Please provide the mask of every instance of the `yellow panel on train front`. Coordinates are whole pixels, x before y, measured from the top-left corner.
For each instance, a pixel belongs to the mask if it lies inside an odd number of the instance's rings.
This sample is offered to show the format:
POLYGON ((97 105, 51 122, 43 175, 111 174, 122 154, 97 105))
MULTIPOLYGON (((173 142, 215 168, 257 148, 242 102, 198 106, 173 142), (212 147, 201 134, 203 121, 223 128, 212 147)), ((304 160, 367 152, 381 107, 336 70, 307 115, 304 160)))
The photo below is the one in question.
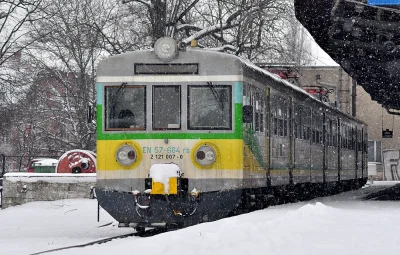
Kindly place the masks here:
POLYGON ((243 169, 243 141, 240 139, 199 139, 186 140, 180 139, 170 139, 166 145, 163 139, 146 139, 142 140, 97 140, 97 165, 98 171, 129 170, 146 170, 150 169, 151 165, 155 163, 172 162, 177 164, 185 170, 185 175, 188 174, 187 170, 195 168, 199 170, 215 169, 222 170, 239 170, 243 169), (216 148, 217 156, 217 161, 210 167, 202 167, 195 162, 193 157, 195 149, 203 144, 209 144, 216 148), (128 166, 123 166, 118 163, 115 158, 116 152, 119 147, 124 144, 128 144, 134 147, 137 152, 137 158, 136 162, 128 166), (178 148, 180 152, 172 153, 168 153, 164 152, 169 148, 178 148), (167 154, 175 157, 172 159, 165 158, 167 154), (162 150, 162 153, 158 153, 157 149, 162 150))
POLYGON ((154 180, 152 180, 152 189, 151 194, 154 195, 159 195, 170 194, 168 195, 177 194, 178 192, 178 186, 177 177, 173 177, 169 178, 169 189, 165 191, 165 187, 163 183, 159 182, 154 182, 154 180))

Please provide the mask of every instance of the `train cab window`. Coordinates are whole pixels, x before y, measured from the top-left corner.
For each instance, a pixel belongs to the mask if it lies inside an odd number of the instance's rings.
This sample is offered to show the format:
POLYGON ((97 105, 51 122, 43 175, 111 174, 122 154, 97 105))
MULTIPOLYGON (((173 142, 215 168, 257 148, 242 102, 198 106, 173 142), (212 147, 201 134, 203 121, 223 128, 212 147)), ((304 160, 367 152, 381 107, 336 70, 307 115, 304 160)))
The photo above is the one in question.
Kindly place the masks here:
POLYGON ((189 86, 188 93, 188 128, 192 130, 232 130, 232 90, 231 86, 221 85, 214 85, 210 83, 208 86, 189 86))
POLYGON ((152 113, 153 119, 152 126, 153 130, 162 130, 181 129, 181 93, 180 86, 154 86, 153 89, 153 115, 152 113))
POLYGON ((135 130, 144 130, 146 126, 145 113, 146 105, 145 86, 127 86, 125 83, 120 86, 109 86, 105 87, 105 131, 118 130, 124 130, 128 129, 135 130))

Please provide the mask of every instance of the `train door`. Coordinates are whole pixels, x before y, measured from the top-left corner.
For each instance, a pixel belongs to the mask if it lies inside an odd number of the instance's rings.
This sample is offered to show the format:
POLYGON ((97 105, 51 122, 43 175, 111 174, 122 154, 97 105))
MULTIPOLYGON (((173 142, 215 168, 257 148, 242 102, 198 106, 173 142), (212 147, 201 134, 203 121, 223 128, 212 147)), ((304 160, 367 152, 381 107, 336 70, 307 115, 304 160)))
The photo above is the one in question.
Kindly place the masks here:
POLYGON ((323 182, 323 166, 324 146, 322 142, 323 117, 322 113, 317 109, 313 109, 311 119, 312 120, 311 125, 311 141, 310 145, 311 151, 311 182, 318 183, 323 182))
POLYGON ((270 163, 271 170, 270 168, 271 184, 274 185, 284 185, 289 184, 289 154, 290 150, 289 145, 289 99, 281 97, 277 95, 271 95, 270 99, 271 101, 271 130, 270 141, 271 147, 270 154, 271 158, 270 163))
POLYGON ((325 128, 326 130, 326 140, 325 149, 326 153, 325 158, 325 165, 324 163, 325 170, 324 177, 326 182, 332 182, 337 181, 338 177, 338 155, 337 157, 338 151, 338 125, 337 118, 333 116, 327 115, 325 128))
POLYGON ((266 110, 267 96, 264 90, 246 83, 245 85, 243 94, 244 98, 244 103, 247 105, 251 105, 253 110, 253 123, 248 127, 243 130, 245 146, 244 149, 244 168, 251 171, 246 171, 244 178, 252 180, 252 187, 257 187, 265 183, 266 171, 268 167, 268 145, 266 132, 267 130, 265 121, 266 119, 266 110))
POLYGON ((265 90, 254 87, 254 100, 253 104, 254 108, 254 127, 255 135, 257 142, 258 149, 254 151, 260 170, 266 170, 268 165, 268 147, 266 131, 266 122, 265 124, 266 116, 266 110, 267 96, 265 90))
POLYGON ((355 152, 354 145, 354 129, 352 125, 347 121, 342 121, 341 127, 342 131, 341 133, 342 137, 342 144, 341 149, 342 153, 341 158, 341 171, 340 175, 341 179, 339 180, 350 180, 354 179, 356 170, 355 152))
POLYGON ((309 119, 309 109, 306 107, 296 102, 293 105, 292 117, 294 124, 293 122, 292 155, 292 161, 293 166, 292 172, 293 180, 294 184, 299 183, 310 182, 310 167, 311 163, 310 146, 308 131, 309 119))

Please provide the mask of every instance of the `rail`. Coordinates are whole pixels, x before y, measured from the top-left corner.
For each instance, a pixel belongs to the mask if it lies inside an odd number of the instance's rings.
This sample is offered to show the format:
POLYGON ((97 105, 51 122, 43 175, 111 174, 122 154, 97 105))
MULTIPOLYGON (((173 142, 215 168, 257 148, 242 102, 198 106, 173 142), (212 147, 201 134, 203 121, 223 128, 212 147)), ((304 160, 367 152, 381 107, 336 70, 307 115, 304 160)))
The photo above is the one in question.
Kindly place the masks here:
POLYGON ((76 248, 81 248, 97 244, 101 244, 109 242, 113 240, 118 239, 126 238, 134 236, 143 237, 148 237, 163 233, 168 231, 168 229, 150 229, 144 232, 135 232, 116 236, 102 239, 82 244, 67 246, 43 251, 30 254, 31 255, 36 255, 54 252, 64 250, 76 248))

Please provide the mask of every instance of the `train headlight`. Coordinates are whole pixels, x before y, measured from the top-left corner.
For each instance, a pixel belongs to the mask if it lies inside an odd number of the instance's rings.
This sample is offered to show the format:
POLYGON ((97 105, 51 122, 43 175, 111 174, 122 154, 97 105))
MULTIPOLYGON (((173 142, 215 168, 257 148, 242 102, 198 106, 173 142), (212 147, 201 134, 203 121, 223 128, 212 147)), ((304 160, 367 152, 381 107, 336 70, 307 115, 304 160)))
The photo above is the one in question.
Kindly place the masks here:
POLYGON ((158 58, 163 61, 170 61, 175 58, 178 54, 178 49, 177 42, 173 39, 169 37, 163 37, 158 39, 155 43, 154 48, 155 53, 158 58))
POLYGON ((119 163, 124 166, 128 166, 132 164, 136 161, 137 155, 135 150, 132 146, 128 145, 124 145, 120 147, 119 147, 116 153, 116 158, 118 162, 119 163))
POLYGON ((214 149, 210 146, 206 145, 202 145, 204 146, 199 147, 196 152, 195 154, 196 162, 200 164, 201 165, 206 166, 210 165, 215 162, 216 158, 216 153, 214 149))

